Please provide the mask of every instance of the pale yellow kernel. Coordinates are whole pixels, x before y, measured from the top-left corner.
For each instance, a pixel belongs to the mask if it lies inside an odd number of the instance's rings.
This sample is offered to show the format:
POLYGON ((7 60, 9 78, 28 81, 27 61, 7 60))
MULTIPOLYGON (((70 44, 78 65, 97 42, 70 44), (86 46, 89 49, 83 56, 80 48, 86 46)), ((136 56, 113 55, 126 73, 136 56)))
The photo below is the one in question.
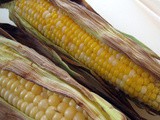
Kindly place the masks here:
POLYGON ((76 112, 77 112, 75 107, 71 106, 72 107, 68 107, 65 111, 64 116, 68 119, 73 119, 74 115, 75 117, 76 112))
POLYGON ((17 86, 14 90, 14 94, 18 96, 19 96, 19 95, 24 88, 22 85, 17 86))
POLYGON ((12 80, 8 81, 7 85, 7 89, 10 89, 12 84, 16 81, 15 80, 12 80))
POLYGON ((112 63, 113 60, 114 62, 115 58, 113 55, 109 57, 108 62, 111 63, 112 63))
POLYGON ((64 113, 68 106, 69 106, 68 103, 64 102, 62 102, 57 106, 57 110, 61 113, 64 113))
POLYGON ((142 94, 145 94, 147 91, 147 87, 146 86, 142 86, 141 91, 142 94))
POLYGON ((42 94, 41 93, 42 91, 42 87, 35 84, 34 84, 32 88, 31 89, 32 93, 36 95, 42 94))
POLYGON ((38 103, 44 98, 42 96, 38 95, 34 98, 33 103, 34 105, 38 105, 38 103))
POLYGON ((32 92, 26 92, 28 93, 24 96, 24 100, 28 102, 32 102, 35 96, 32 92))
POLYGON ((13 93, 10 93, 8 97, 8 101, 11 105, 12 103, 12 102, 15 97, 13 93))
POLYGON ((123 79, 125 82, 128 78, 128 76, 126 75, 125 76, 124 74, 123 79))
POLYGON ((47 90, 47 95, 49 96, 53 95, 53 91, 52 93, 51 91, 47 90))
POLYGON ((123 54, 119 53, 117 54, 116 55, 116 59, 118 59, 119 60, 122 55, 123 54))
POLYGON ((49 106, 45 112, 45 114, 49 120, 50 119, 54 116, 55 112, 56 114, 55 110, 56 112, 56 108, 52 106, 49 106))
POLYGON ((134 77, 136 73, 135 70, 132 69, 129 74, 129 77, 134 77))
POLYGON ((42 17, 46 19, 47 18, 51 16, 50 12, 48 10, 44 11, 44 13, 42 15, 42 17))
POLYGON ((58 95, 53 95, 49 97, 48 101, 49 105, 56 106, 61 102, 61 100, 58 95))
POLYGON ((21 107, 21 105, 24 101, 21 99, 19 99, 17 103, 17 108, 20 109, 21 107))
POLYGON ((156 99, 157 102, 160 103, 160 95, 158 95, 156 99))
POLYGON ((10 79, 16 78, 16 75, 14 73, 10 72, 8 74, 8 78, 12 78, 10 79))
POLYGON ((0 71, 0 75, 8 76, 6 75, 8 75, 8 71, 2 70, 0 71))
POLYGON ((20 83, 23 85, 25 85, 27 81, 25 79, 21 78, 20 83))
POLYGON ((36 115, 38 111, 39 111, 37 106, 36 106, 32 108, 29 114, 30 117, 35 118, 36 115))
MULTIPOLYGON (((116 79, 116 84, 119 86, 121 82, 121 80, 120 79, 116 79)), ((112 82, 114 82, 114 78, 113 80, 114 77, 112 77, 112 82)))
POLYGON ((8 80, 10 79, 6 78, 2 81, 1 85, 3 88, 7 86, 7 83, 10 81, 8 80))
POLYGON ((17 96, 13 98, 12 101, 13 106, 17 106, 18 100, 19 102, 19 97, 17 96))
POLYGON ((3 81, 5 78, 6 77, 2 76, 0 78, 0 85, 1 85, 3 81))
POLYGON ((116 66, 117 64, 117 60, 113 60, 112 63, 113 66, 116 66))
POLYGON ((47 92, 41 92, 41 94, 40 94, 44 99, 48 99, 49 96, 48 96, 47 92))
POLYGON ((1 91, 1 95, 3 98, 6 91, 5 87, 4 89, 3 87, 1 91))
POLYGON ((38 26, 38 30, 41 31, 43 30, 43 28, 42 24, 39 24, 38 26))
POLYGON ((28 91, 24 89, 24 91, 23 89, 20 93, 20 98, 24 98, 28 91))
POLYGON ((89 116, 88 115, 86 111, 84 109, 83 112, 82 112, 85 117, 89 116))
POLYGON ((30 113, 30 112, 34 106, 33 103, 29 103, 31 104, 28 104, 25 110, 25 112, 28 116, 30 113))
POLYGON ((19 84, 19 81, 15 81, 11 86, 10 89, 12 91, 14 91, 15 88, 19 86, 20 82, 19 84))
POLYGON ((40 120, 47 120, 49 119, 45 116, 47 115, 43 115, 40 120))
POLYGON ((34 84, 33 82, 27 81, 27 83, 25 85, 25 89, 29 91, 31 90, 34 84))
POLYGON ((123 87, 125 83, 126 82, 122 81, 120 83, 120 87, 123 88, 123 87))
POLYGON ((4 99, 7 100, 8 100, 8 98, 10 94, 10 93, 7 89, 4 94, 4 99))
POLYGON ((72 98, 64 97, 63 100, 63 102, 69 103, 71 99, 72 98))
POLYGON ((76 102, 73 100, 72 99, 69 103, 69 106, 76 106, 76 102))
POLYGON ((81 112, 82 111, 82 107, 81 107, 78 105, 76 105, 76 110, 81 112))
POLYGON ((69 120, 67 118, 63 117, 59 120, 69 120))
POLYGON ((56 112, 53 117, 52 120, 60 120, 63 116, 63 115, 57 112, 56 112))
POLYGON ((44 114, 44 111, 41 111, 37 112, 37 113, 35 117, 36 120, 40 120, 44 114))
POLYGON ((77 112, 74 117, 73 120, 85 120, 85 117, 82 112, 77 112))
POLYGON ((44 110, 47 109, 49 104, 48 105, 48 100, 47 99, 43 99, 38 103, 38 107, 40 110, 44 110))
POLYGON ((23 102, 21 105, 20 110, 23 112, 25 112, 27 105, 28 107, 28 102, 23 102))

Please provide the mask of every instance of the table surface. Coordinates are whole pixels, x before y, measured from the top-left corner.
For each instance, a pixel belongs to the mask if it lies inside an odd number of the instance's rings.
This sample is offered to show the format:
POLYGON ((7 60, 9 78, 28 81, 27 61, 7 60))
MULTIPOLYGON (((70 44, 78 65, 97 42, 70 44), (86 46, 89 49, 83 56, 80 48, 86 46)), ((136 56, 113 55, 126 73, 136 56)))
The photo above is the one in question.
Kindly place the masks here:
MULTIPOLYGON (((147 11, 144 7, 139 4, 138 0, 86 0, 94 9, 110 23, 116 28, 119 30, 132 35, 139 39, 140 41, 150 48, 156 53, 160 56, 160 21, 156 18, 155 18, 151 12, 147 11)), ((0 22, 3 23, 9 23, 13 25, 15 24, 9 20, 8 15, 8 11, 5 9, 0 9, 0 22)), ((146 118, 150 120, 156 120, 160 119, 160 116, 151 116, 144 111, 145 110, 138 109, 136 110, 140 113, 146 118)))

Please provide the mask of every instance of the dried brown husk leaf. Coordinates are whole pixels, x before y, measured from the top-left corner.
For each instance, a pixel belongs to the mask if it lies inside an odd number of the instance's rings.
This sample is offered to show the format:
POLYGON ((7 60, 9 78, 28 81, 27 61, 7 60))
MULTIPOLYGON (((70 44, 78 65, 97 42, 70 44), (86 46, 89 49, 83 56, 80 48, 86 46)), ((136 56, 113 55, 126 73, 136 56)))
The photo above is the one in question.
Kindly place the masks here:
POLYGON ((10 40, 3 37, 0 37, 0 67, 1 69, 11 71, 24 78, 42 86, 50 90, 58 93, 63 94, 74 99, 83 109, 85 109, 91 118, 97 120, 115 119, 124 120, 126 119, 124 115, 120 112, 115 109, 112 105, 105 101, 97 95, 89 91, 78 83, 71 77, 70 77, 68 73, 58 67, 46 58, 39 54, 37 52, 18 43, 10 40))

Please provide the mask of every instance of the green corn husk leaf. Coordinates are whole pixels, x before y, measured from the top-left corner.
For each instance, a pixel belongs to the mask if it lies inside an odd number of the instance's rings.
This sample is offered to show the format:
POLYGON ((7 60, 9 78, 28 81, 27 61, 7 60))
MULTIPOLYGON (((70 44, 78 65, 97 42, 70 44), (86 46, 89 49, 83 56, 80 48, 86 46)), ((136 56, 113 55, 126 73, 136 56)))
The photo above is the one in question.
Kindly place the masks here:
POLYGON ((1 36, 0 37, 0 69, 5 70, 13 72, 27 80, 31 81, 48 89, 48 90, 56 92, 67 96, 72 98, 79 104, 81 104, 81 107, 86 110, 89 115, 92 119, 99 120, 107 120, 105 119, 114 120, 124 120, 126 119, 124 115, 113 107, 112 105, 105 101, 97 95, 89 91, 78 83, 63 70, 58 67, 50 61, 44 57, 33 50, 16 42, 10 40, 1 36))
POLYGON ((126 97, 121 91, 112 89, 114 87, 112 86, 104 83, 104 80, 103 80, 94 73, 76 61, 71 57, 68 55, 63 53, 59 50, 58 46, 54 45, 54 46, 47 47, 47 45, 43 44, 36 39, 36 38, 29 34, 15 27, 8 24, 0 24, 0 28, 4 29, 6 31, 19 42, 32 48, 33 48, 42 55, 43 55, 48 58, 57 65, 69 73, 73 78, 81 84, 88 88, 92 91, 98 94, 108 101, 123 112, 124 113, 131 118, 133 118, 136 120, 140 120, 144 118, 140 117, 132 107, 126 97))

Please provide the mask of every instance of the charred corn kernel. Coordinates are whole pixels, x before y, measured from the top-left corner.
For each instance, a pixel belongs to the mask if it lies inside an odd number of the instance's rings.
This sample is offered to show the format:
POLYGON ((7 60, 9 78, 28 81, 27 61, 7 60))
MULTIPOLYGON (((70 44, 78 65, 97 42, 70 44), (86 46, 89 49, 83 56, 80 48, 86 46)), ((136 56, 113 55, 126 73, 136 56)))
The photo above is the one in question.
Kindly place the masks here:
POLYGON ((83 120, 83 119, 87 120, 87 116, 88 117, 81 107, 72 99, 67 97, 50 91, 34 83, 21 78, 22 77, 17 76, 17 75, 10 72, 5 72, 5 74, 3 76, 4 71, 2 70, 0 70, 0 79, 2 82, 0 83, 0 87, 2 87, 2 89, 0 89, 0 97, 4 98, 9 103, 27 115, 34 119, 41 120, 59 120, 64 119, 68 120, 72 119, 79 120, 79 119, 83 120), (8 84, 5 82, 8 81, 11 83, 13 83, 9 86, 13 89, 8 88, 8 86, 3 84, 8 84), (48 97, 47 99, 46 96, 42 96, 41 93, 45 93, 49 96, 48 97), (8 76, 12 76, 13 77, 8 77, 8 76), (21 90, 18 92, 16 91, 21 90), (14 87, 11 86, 15 85, 14 86, 14 87))

